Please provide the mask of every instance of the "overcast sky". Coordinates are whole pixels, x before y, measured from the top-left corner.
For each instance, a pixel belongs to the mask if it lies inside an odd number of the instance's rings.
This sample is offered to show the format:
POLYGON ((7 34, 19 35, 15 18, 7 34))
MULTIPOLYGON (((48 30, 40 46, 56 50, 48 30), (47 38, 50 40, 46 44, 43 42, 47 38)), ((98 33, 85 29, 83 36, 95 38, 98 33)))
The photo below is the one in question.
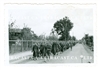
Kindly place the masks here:
POLYGON ((72 35, 76 36, 77 39, 81 39, 84 35, 84 34, 89 33, 87 34, 93 35, 93 9, 89 8, 91 9, 87 8, 89 9, 85 8, 80 8, 68 7, 64 5, 65 6, 59 5, 30 5, 26 6, 25 4, 25 6, 21 5, 9 5, 11 6, 6 6, 7 9, 8 7, 8 11, 6 9, 6 12, 8 12, 8 18, 9 22, 16 20, 15 24, 15 28, 17 25, 19 28, 23 28, 24 24, 24 23, 29 27, 38 35, 45 33, 47 35, 49 35, 54 24, 57 20, 61 19, 66 16, 69 17, 69 18, 74 25, 74 26, 70 32, 70 35, 72 35))

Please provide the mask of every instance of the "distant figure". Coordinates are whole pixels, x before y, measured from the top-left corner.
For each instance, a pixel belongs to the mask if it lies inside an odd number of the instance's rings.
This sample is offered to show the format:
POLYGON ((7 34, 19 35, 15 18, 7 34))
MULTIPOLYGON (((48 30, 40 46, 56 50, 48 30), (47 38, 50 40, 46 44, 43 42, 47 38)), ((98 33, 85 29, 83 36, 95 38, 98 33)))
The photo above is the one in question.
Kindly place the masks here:
POLYGON ((90 62, 89 62, 87 63, 92 63, 90 62))
POLYGON ((72 52, 72 44, 70 42, 69 45, 71 49, 72 52))

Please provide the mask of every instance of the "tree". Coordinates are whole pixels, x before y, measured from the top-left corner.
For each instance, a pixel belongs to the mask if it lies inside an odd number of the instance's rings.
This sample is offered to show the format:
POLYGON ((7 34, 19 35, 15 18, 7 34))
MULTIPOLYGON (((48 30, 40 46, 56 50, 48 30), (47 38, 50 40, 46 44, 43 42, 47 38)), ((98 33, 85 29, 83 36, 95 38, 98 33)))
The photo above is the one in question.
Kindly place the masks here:
POLYGON ((31 40, 32 38, 32 36, 31 29, 27 27, 26 27, 22 29, 22 36, 23 40, 31 40))
POLYGON ((69 36, 69 31, 72 29, 73 25, 73 24, 69 19, 68 17, 63 17, 65 18, 58 20, 60 21, 55 22, 54 26, 53 26, 55 31, 56 31, 58 35, 60 35, 62 36, 58 39, 61 40, 68 40, 68 39, 70 35, 69 36))
POLYGON ((8 25, 9 27, 10 30, 14 25, 16 21, 16 20, 12 22, 8 25))
POLYGON ((38 36, 39 41, 40 40, 44 40, 45 39, 45 35, 42 34, 38 36))
POLYGON ((76 39, 75 35, 74 37, 73 35, 71 39, 75 41, 76 39))
POLYGON ((55 33, 54 29, 51 29, 51 33, 49 34, 54 35, 54 31, 55 33))
POLYGON ((32 37, 33 40, 37 40, 38 38, 39 37, 35 34, 33 34, 32 37))
POLYGON ((46 36, 46 40, 58 40, 57 36, 53 35, 49 35, 51 36, 46 36))
POLYGON ((89 43, 89 35, 87 34, 85 34, 85 38, 84 36, 87 46, 89 43))
POLYGON ((81 39, 85 40, 86 44, 86 45, 91 46, 93 46, 93 36, 89 36, 88 34, 84 34, 86 35, 81 39))

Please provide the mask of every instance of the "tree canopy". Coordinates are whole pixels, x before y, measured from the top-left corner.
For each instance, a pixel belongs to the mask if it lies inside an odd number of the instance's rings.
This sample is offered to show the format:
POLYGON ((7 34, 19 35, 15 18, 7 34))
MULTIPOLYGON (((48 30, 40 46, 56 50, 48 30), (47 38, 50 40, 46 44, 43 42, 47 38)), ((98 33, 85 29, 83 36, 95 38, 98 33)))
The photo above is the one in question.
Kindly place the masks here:
POLYGON ((73 24, 69 19, 68 17, 64 17, 64 18, 59 20, 55 22, 53 27, 55 31, 56 31, 58 35, 60 35, 62 36, 58 39, 61 40, 68 40, 70 35, 69 36, 69 31, 73 28, 73 24))

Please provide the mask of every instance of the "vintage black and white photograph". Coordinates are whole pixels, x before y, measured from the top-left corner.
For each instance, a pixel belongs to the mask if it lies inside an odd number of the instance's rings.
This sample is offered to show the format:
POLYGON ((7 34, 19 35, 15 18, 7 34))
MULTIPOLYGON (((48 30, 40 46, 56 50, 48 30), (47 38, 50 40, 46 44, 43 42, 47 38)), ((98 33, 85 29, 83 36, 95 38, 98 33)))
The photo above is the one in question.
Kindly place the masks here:
POLYGON ((89 64, 94 63, 94 36, 93 32, 94 16, 94 9, 91 7, 87 7, 90 5, 86 5, 85 7, 82 5, 76 6, 78 5, 59 4, 5 4, 5 17, 8 17, 4 19, 6 20, 8 27, 8 44, 9 58, 8 57, 9 64, 55 64, 62 63, 60 64, 67 63, 87 63, 89 64))

